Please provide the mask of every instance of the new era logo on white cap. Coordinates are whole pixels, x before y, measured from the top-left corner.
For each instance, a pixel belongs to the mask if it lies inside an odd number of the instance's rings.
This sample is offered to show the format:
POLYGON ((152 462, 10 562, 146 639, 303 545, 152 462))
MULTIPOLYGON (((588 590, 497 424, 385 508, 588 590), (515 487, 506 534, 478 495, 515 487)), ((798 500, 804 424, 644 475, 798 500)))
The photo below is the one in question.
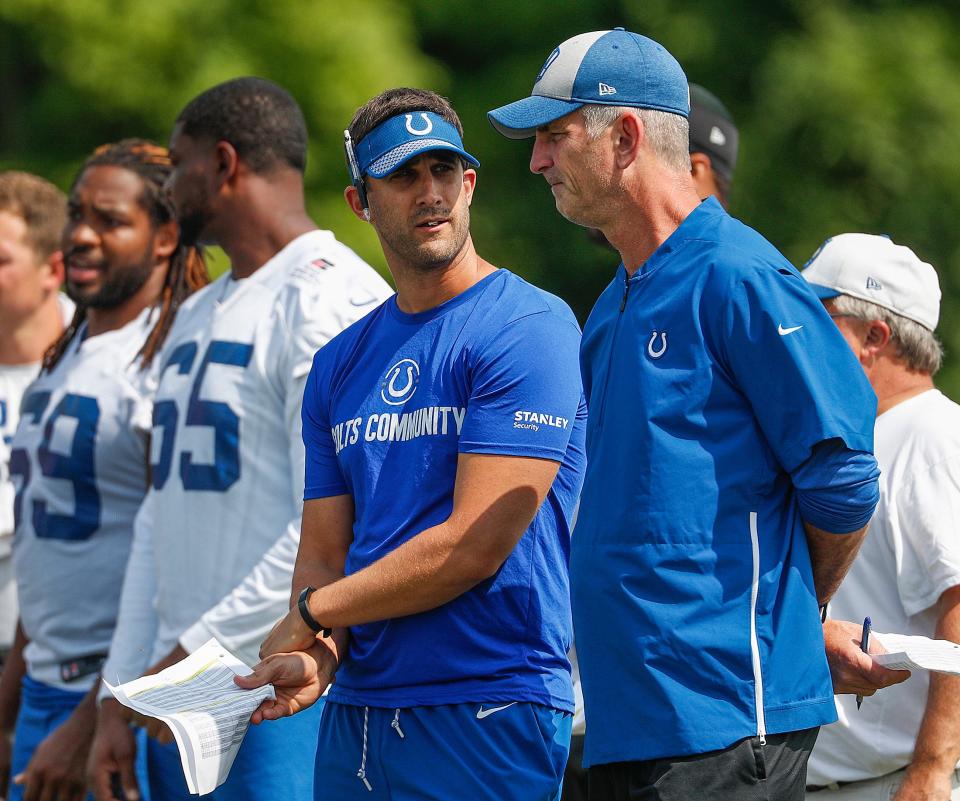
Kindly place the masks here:
POLYGON ((921 260, 908 248, 897 244, 887 237, 857 233, 846 233, 827 240, 807 263, 802 275, 813 287, 818 296, 825 299, 842 294, 870 302, 918 323, 932 332, 938 323, 941 294, 937 273, 931 265, 921 260))

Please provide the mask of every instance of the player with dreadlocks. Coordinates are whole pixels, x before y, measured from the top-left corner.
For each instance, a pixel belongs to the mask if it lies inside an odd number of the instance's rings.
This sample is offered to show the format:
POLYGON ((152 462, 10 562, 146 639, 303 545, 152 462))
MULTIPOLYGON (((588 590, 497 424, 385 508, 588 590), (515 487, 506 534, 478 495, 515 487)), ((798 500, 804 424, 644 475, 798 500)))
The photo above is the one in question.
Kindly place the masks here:
MULTIPOLYGON (((156 228, 175 221, 174 209, 163 187, 173 169, 167 149, 146 140, 130 139, 119 143, 101 146, 87 161, 74 183, 74 190, 88 168, 103 166, 122 168, 140 176, 143 182, 140 204, 156 228)), ((167 334, 182 300, 194 291, 210 282, 201 251, 196 248, 178 245, 168 259, 156 321, 139 353, 142 369, 148 367, 167 334)), ((63 334, 45 354, 43 369, 50 370, 63 355, 86 317, 88 308, 108 308, 117 304, 118 296, 141 285, 148 275, 142 265, 138 272, 120 275, 99 286, 89 280, 68 283, 68 293, 78 304, 74 318, 63 334)))
POLYGON ((125 565, 130 551, 134 519, 148 484, 148 448, 155 372, 147 369, 161 346, 183 298, 208 282, 201 252, 181 244, 175 214, 164 185, 172 170, 167 150, 149 141, 131 139, 99 148, 83 165, 71 188, 62 243, 68 293, 78 306, 72 321, 45 355, 41 375, 25 395, 11 453, 11 473, 17 486, 14 569, 21 599, 20 626, 14 652, 22 652, 25 676, 6 670, 0 680, 0 716, 7 718, 19 702, 13 749, 9 801, 56 798, 62 801, 80 801, 85 795, 84 767, 95 724, 95 701, 99 675, 115 624, 125 565))

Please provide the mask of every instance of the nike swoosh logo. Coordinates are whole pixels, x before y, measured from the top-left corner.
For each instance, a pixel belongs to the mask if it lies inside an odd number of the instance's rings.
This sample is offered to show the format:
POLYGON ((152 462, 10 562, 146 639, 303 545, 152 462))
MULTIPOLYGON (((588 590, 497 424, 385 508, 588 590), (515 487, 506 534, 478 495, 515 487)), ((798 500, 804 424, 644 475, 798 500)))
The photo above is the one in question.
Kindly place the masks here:
POLYGON ((482 704, 476 715, 477 720, 481 720, 497 712, 499 712, 516 704, 518 702, 512 702, 501 706, 484 709, 482 704))
POLYGON ((778 331, 779 335, 784 336, 788 335, 797 331, 803 328, 803 325, 796 326, 788 328, 784 328, 781 323, 778 326, 778 331))

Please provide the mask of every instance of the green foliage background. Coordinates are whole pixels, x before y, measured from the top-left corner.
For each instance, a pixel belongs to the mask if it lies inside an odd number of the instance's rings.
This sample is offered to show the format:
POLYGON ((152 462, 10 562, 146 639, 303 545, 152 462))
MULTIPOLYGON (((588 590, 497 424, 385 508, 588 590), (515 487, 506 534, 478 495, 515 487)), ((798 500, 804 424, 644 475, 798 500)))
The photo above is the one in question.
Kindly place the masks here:
POLYGON ((0 5, 0 167, 33 170, 66 187, 82 159, 101 142, 139 135, 166 141, 174 115, 194 94, 221 80, 248 73, 266 76, 288 87, 302 104, 312 132, 307 194, 315 218, 384 271, 383 260, 371 231, 350 216, 341 198, 345 177, 340 147, 341 133, 357 105, 388 86, 419 84, 447 93, 464 118, 467 146, 483 161, 472 229, 484 256, 563 296, 583 318, 612 273, 617 256, 589 242, 581 230, 559 218, 541 178, 528 172, 529 144, 499 138, 485 120, 486 110, 527 94, 542 61, 561 40, 580 32, 622 25, 659 40, 678 57, 691 79, 710 88, 730 107, 741 129, 741 152, 731 211, 768 236, 795 264, 801 265, 826 237, 849 230, 888 234, 937 266, 945 292, 939 332, 947 348, 947 363, 937 383, 955 398, 960 398, 960 198, 960 162, 954 142, 960 129, 960 12, 954 0, 767 0, 594 0, 590 4, 548 0, 466 2, 362 0, 4 0, 0 5))

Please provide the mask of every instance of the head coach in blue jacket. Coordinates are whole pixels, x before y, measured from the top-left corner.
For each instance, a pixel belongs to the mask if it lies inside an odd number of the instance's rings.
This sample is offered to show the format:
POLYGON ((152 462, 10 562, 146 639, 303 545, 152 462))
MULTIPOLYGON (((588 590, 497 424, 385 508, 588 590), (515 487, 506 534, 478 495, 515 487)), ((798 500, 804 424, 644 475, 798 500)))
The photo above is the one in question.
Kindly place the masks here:
POLYGON ((701 202, 692 183, 688 147, 689 91, 681 66, 662 46, 643 36, 618 29, 577 35, 553 50, 537 77, 531 96, 490 112, 493 126, 510 138, 535 137, 530 169, 546 178, 560 213, 575 223, 600 229, 623 257, 612 281, 600 296, 585 326, 580 359, 590 414, 587 432, 588 467, 570 559, 574 620, 587 712, 586 756, 591 797, 607 799, 803 799, 806 761, 820 726, 835 720, 833 694, 818 610, 835 590, 855 554, 877 501, 877 466, 871 450, 876 398, 816 296, 782 255, 756 232, 729 216, 713 197, 701 202))

